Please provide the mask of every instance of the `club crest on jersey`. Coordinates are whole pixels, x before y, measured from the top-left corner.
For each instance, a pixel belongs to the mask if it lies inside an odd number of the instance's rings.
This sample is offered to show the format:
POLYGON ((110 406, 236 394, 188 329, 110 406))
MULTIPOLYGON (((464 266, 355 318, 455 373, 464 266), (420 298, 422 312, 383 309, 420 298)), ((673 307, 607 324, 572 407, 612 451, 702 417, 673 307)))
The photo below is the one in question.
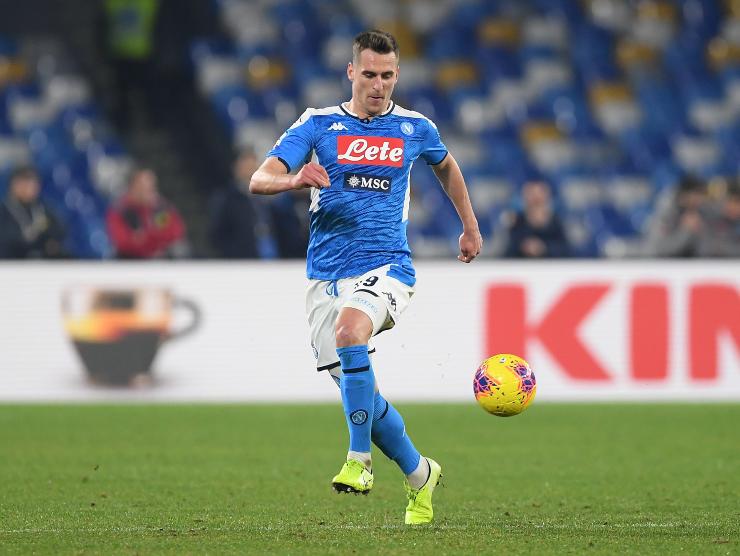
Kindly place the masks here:
POLYGON ((368 191, 388 194, 391 190, 391 179, 387 176, 358 173, 350 173, 344 173, 344 190, 361 191, 368 191))
POLYGON ((350 164, 373 165, 399 167, 403 166, 404 140, 400 138, 369 136, 357 136, 339 135, 337 139, 337 159, 339 164, 350 164))
POLYGON ((412 135, 414 132, 414 127, 411 123, 407 122, 402 122, 400 125, 401 132, 408 136, 412 135))

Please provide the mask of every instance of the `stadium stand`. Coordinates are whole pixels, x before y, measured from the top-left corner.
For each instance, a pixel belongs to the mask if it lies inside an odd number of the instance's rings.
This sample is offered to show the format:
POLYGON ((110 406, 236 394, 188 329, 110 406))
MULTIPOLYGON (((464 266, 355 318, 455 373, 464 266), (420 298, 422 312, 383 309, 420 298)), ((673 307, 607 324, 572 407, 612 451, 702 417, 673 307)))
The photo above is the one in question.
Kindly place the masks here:
MULTIPOLYGON (((33 163, 43 179, 42 198, 58 212, 69 231, 68 251, 78 258, 105 258, 113 255, 103 220, 107 206, 120 192, 133 159, 156 167, 164 188, 198 236, 204 236, 207 218, 202 201, 227 182, 232 155, 248 145, 261 156, 307 106, 331 105, 351 95, 345 72, 353 35, 371 26, 393 31, 401 43, 401 77, 395 96, 398 103, 426 114, 434 120, 463 168, 486 240, 485 255, 496 256, 506 252, 505 219, 521 207, 521 186, 530 179, 544 179, 552 187, 554 206, 567 231, 576 257, 644 255, 644 237, 660 200, 670 196, 683 176, 691 174, 705 181, 737 177, 740 166, 740 2, 736 0, 446 0, 430 3, 419 0, 365 2, 349 0, 327 3, 316 0, 212 0, 206 3, 162 3, 169 32, 190 49, 185 58, 198 90, 173 93, 174 87, 193 87, 183 74, 168 89, 173 101, 164 126, 139 128, 132 133, 114 127, 105 85, 105 58, 90 56, 91 45, 33 17, 30 9, 19 7, 25 26, 39 26, 34 35, 14 35, 0 25, 0 195, 4 195, 10 169, 21 163, 33 163), (212 22, 204 24, 209 9, 217 12, 212 22)), ((417 256, 446 256, 456 251, 456 217, 427 166, 414 167, 409 239, 417 256)), ((261 256, 281 256, 275 239, 259 224, 261 256)), ((95 17, 88 4, 75 2, 65 12, 95 17)), ((260 222, 270 221, 270 207, 261 203, 260 222)))
POLYGON ((104 258, 111 255, 111 247, 105 227, 105 214, 110 200, 124 184, 125 174, 131 164, 131 160, 115 133, 105 121, 93 97, 89 83, 80 73, 61 42, 50 40, 37 40, 20 41, 0 36, 0 172, 2 179, 2 194, 4 198, 8 174, 19 164, 31 164, 38 170, 42 183, 42 197, 58 214, 68 231, 68 251, 78 258, 104 258))
MULTIPOLYGON (((463 169, 488 242, 488 254, 500 255, 505 247, 495 236, 503 213, 519 208, 521 184, 534 177, 551 183, 556 205, 578 257, 641 255, 642 237, 659 196, 689 172, 703 179, 737 176, 740 162, 740 3, 735 0, 617 0, 447 1, 430 4, 422 1, 266 2, 219 0, 221 19, 229 37, 199 39, 192 43, 191 53, 200 89, 237 146, 248 143, 263 153, 306 106, 330 105, 350 96, 344 73, 353 35, 366 27, 381 27, 396 34, 401 45, 401 76, 395 97, 399 103, 432 117, 463 169)), ((429 170, 418 164, 413 173, 414 201, 408 231, 413 250, 420 255, 446 255, 456 250, 455 217, 429 170)))

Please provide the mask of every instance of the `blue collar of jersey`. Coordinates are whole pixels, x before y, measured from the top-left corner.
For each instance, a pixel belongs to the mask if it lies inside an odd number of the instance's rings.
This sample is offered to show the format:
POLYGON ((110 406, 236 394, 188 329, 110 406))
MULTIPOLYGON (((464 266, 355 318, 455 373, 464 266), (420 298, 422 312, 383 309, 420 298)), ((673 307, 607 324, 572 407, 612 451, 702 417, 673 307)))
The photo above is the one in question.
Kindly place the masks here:
POLYGON ((372 118, 361 118, 357 115, 348 110, 345 106, 346 103, 340 103, 339 107, 345 114, 358 120, 365 123, 369 123, 373 119, 389 115, 395 107, 395 104, 391 99, 388 109, 384 112, 372 118))

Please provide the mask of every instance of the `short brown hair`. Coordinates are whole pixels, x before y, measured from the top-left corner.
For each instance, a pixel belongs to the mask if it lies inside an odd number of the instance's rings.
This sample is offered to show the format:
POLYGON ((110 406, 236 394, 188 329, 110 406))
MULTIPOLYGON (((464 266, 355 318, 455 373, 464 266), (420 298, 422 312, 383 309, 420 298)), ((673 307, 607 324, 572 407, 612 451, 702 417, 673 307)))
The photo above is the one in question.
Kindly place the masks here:
POLYGON ((399 56, 399 49, 398 44, 394 36, 390 33, 378 30, 363 31, 355 37, 353 43, 353 61, 357 61, 361 52, 366 49, 370 49, 374 52, 381 54, 387 54, 393 52, 398 60, 399 56))
POLYGON ((20 180, 28 179, 39 180, 39 175, 33 167, 29 165, 24 165, 18 167, 13 170, 9 177, 8 183, 11 185, 20 180))

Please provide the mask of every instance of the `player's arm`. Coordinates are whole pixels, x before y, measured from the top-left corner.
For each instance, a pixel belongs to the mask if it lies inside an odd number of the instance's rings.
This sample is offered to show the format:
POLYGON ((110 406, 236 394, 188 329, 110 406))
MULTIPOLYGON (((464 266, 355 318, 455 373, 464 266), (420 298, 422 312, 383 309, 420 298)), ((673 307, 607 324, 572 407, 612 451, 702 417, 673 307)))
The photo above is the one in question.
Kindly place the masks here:
POLYGON ((482 240, 477 219, 474 213, 462 172, 452 154, 448 153, 446 157, 438 164, 432 167, 443 188, 453 204, 461 220, 463 227, 463 232, 459 238, 460 254, 457 259, 468 264, 480 253, 482 246, 482 240))
POLYGON ((318 188, 324 188, 330 185, 328 173, 319 163, 310 162, 302 166, 296 174, 289 174, 285 164, 276 157, 268 157, 253 175, 250 181, 249 189, 251 193, 267 195, 271 195, 286 191, 313 187, 318 188))

